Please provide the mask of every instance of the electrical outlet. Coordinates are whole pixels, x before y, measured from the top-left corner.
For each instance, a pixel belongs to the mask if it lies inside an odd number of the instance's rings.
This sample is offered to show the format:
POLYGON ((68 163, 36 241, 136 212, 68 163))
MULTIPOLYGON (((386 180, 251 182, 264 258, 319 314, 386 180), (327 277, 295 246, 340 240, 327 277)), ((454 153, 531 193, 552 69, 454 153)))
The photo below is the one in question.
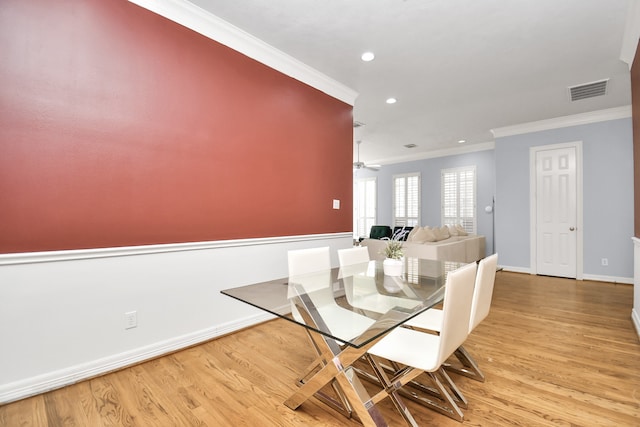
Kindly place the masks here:
POLYGON ((601 265, 604 266, 608 266, 608 259, 606 258, 602 258, 601 261, 601 265))
POLYGON ((136 328, 137 326, 137 311, 131 311, 125 313, 125 329, 129 329, 136 328))

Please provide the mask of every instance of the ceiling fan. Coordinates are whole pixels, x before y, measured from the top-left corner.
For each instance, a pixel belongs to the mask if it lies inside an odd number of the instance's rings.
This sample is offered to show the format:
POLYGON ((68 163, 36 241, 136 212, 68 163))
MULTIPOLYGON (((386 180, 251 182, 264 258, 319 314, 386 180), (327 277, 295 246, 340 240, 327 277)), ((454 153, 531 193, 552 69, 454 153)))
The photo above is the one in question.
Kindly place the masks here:
POLYGON ((357 144, 358 151, 357 154, 357 161, 353 163, 353 169, 356 170, 363 169, 368 169, 376 171, 378 171, 381 166, 382 165, 367 165, 363 162, 360 161, 360 156, 359 158, 360 150, 360 145, 362 141, 358 139, 357 144))

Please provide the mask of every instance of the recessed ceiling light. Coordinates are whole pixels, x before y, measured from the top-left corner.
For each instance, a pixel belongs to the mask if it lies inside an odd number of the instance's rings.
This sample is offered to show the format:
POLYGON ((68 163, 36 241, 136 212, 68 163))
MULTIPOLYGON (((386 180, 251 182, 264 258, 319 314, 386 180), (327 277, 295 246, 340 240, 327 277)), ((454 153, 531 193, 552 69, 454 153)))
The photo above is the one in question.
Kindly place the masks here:
POLYGON ((467 141, 463 139, 457 141, 459 142, 457 143, 462 144, 466 142, 467 141))
POLYGON ((366 62, 372 61, 375 57, 375 54, 372 52, 366 52, 361 55, 361 59, 366 62))
POLYGON ((389 97, 386 101, 387 104, 395 104, 397 101, 397 99, 392 97, 390 99, 389 97))

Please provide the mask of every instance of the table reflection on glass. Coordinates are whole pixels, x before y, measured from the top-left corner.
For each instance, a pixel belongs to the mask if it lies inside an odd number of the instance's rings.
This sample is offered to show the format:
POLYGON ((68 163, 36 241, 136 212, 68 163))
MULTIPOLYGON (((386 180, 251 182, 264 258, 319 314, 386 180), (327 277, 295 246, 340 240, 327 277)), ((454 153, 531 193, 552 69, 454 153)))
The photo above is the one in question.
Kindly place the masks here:
MULTIPOLYGON (((405 258, 402 276, 394 277, 384 275, 382 261, 375 261, 223 290, 224 294, 299 325, 306 329, 317 357, 300 378, 298 390, 284 402, 290 409, 296 409, 306 400, 314 394, 326 403, 348 416, 357 416, 364 425, 381 426, 387 425, 359 379, 352 365, 372 346, 389 332, 413 317, 441 302, 447 273, 460 267, 461 263, 411 258, 405 258), (333 390, 334 397, 319 391, 329 385, 333 390)), ((407 410, 399 397, 391 389, 390 394, 398 410, 407 410)))

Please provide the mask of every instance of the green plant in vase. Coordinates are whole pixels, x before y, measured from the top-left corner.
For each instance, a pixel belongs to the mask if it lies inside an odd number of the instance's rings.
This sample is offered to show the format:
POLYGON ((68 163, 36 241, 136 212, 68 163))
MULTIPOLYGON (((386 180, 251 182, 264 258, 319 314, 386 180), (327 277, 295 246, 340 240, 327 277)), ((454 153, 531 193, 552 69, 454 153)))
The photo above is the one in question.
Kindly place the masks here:
POLYGON ((402 241, 390 240, 385 248, 384 247, 383 254, 386 256, 384 257, 396 260, 400 260, 403 256, 403 245, 402 241))
POLYGON ((402 276, 403 259, 403 242, 399 240, 390 239, 382 252, 386 258, 383 262, 383 266, 384 274, 390 276, 402 276))

